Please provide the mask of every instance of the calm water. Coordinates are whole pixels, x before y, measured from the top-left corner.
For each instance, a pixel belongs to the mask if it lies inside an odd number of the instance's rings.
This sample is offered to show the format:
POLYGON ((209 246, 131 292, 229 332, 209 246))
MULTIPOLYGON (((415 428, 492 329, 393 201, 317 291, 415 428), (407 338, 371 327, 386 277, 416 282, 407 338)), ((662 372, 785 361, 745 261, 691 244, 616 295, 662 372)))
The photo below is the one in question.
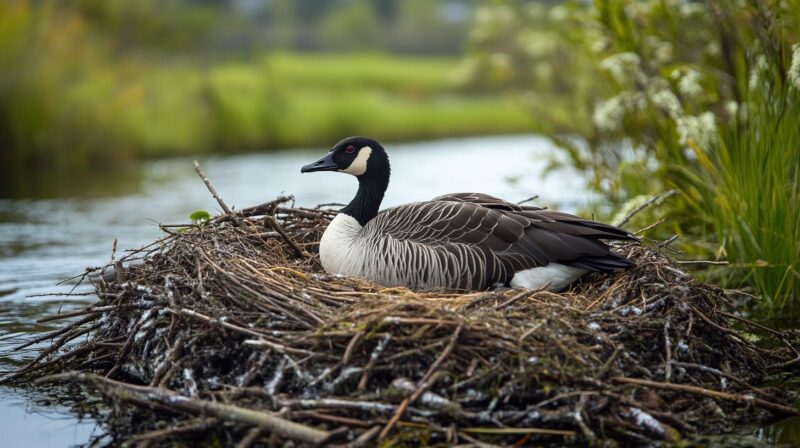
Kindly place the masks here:
MULTIPOLYGON (((102 265, 108 260, 114 238, 118 238, 120 249, 133 248, 159 237, 158 223, 184 223, 194 209, 217 210, 217 206, 193 171, 190 158, 145 163, 130 172, 112 176, 61 180, 24 187, 14 198, 0 199, 0 371, 7 371, 32 356, 32 351, 8 355, 8 349, 24 342, 34 334, 55 328, 34 323, 38 317, 74 308, 91 301, 91 296, 80 299, 36 295, 70 291, 72 284, 57 286, 58 282, 84 271, 84 267, 102 265)), ((565 170, 543 178, 542 170, 554 153, 549 141, 535 136, 510 136, 447 140, 391 145, 389 149, 394 174, 384 205, 389 206, 458 191, 481 191, 516 202, 540 194, 539 203, 570 211, 589 201, 579 174, 565 170)), ((294 194, 299 205, 311 206, 328 202, 347 202, 355 192, 356 182, 349 176, 332 173, 299 174, 300 166, 317 159, 326 150, 318 149, 201 159, 201 163, 227 204, 240 208, 260 203, 285 193, 294 194)), ((0 432, 3 446, 66 446, 84 443, 103 430, 90 420, 79 421, 66 408, 51 404, 54 397, 0 387, 0 432)), ((778 440, 787 432, 778 426, 759 431, 761 440, 778 440)), ((77 289, 89 293, 87 288, 77 289)))

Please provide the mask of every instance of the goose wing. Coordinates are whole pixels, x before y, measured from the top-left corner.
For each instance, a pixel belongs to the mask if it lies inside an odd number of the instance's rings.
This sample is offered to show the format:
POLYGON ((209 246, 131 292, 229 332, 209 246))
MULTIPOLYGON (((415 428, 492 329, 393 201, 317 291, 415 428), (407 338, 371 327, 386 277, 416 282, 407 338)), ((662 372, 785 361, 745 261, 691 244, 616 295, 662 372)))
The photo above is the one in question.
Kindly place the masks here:
POLYGON ((491 196, 477 193, 459 193, 437 197, 431 201, 408 204, 385 210, 367 224, 365 230, 375 235, 412 243, 420 250, 445 252, 469 264, 470 271, 484 271, 475 281, 482 284, 471 287, 485 287, 497 282, 508 283, 516 272, 556 262, 586 269, 600 271, 629 267, 631 262, 611 252, 601 240, 634 239, 629 233, 621 229, 568 214, 513 204, 491 196))
POLYGON ((511 211, 532 210, 542 210, 538 207, 518 205, 490 195, 481 193, 452 193, 433 198, 432 201, 444 201, 469 203, 489 208, 511 211))

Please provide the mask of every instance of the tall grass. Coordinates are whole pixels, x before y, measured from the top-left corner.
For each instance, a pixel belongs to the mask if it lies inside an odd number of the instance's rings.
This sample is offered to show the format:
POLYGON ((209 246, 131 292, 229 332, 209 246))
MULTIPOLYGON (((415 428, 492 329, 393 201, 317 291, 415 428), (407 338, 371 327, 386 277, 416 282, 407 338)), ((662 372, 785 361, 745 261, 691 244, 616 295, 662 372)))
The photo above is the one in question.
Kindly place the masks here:
POLYGON ((697 209, 710 215, 722 251, 735 262, 727 272, 729 284, 753 284, 765 302, 765 310, 776 312, 800 305, 800 182, 800 95, 797 88, 780 89, 780 95, 772 95, 763 88, 753 92, 756 98, 749 102, 748 118, 729 129, 723 130, 719 144, 714 151, 707 153, 694 147, 700 166, 695 185, 703 201, 694 204, 697 209))
POLYGON ((724 284, 736 287, 751 286, 763 300, 760 309, 772 314, 787 310, 800 311, 800 54, 798 26, 800 5, 795 2, 774 1, 774 10, 765 9, 767 4, 754 3, 743 9, 725 9, 727 2, 709 2, 678 8, 658 2, 642 3, 635 12, 617 0, 598 1, 599 20, 611 47, 617 51, 599 62, 619 86, 615 97, 595 107, 595 124, 602 134, 613 128, 612 138, 626 138, 653 163, 617 165, 615 174, 622 197, 653 183, 641 181, 655 174, 662 188, 676 188, 684 193, 672 212, 677 224, 671 229, 689 237, 688 244, 707 243, 708 254, 696 253, 731 260, 731 266, 722 272, 724 284), (620 101, 622 123, 607 126, 606 106, 615 99, 631 99, 628 103, 620 101), (664 44, 675 50, 673 57, 658 61, 653 51, 664 44), (691 23, 705 27, 702 31, 687 32, 691 23))
MULTIPOLYGON (((800 110, 800 4, 796 0, 732 1, 597 0, 591 5, 528 6, 519 0, 500 0, 479 15, 472 59, 500 62, 502 73, 531 74, 543 66, 560 67, 558 84, 545 77, 511 80, 513 86, 523 85, 529 97, 546 97, 566 85, 575 103, 567 121, 551 101, 538 116, 573 166, 583 171, 602 200, 596 210, 609 216, 664 190, 677 189, 682 193, 655 211, 641 213, 630 226, 642 228, 667 214, 667 222, 648 231, 650 237, 680 236, 678 244, 688 257, 725 259, 731 263, 727 269, 708 269, 698 273, 732 287, 752 288, 766 312, 800 311, 800 110), (524 38, 545 32, 560 45, 543 46, 524 38)), ((493 73, 491 64, 475 77, 478 82, 493 73)))

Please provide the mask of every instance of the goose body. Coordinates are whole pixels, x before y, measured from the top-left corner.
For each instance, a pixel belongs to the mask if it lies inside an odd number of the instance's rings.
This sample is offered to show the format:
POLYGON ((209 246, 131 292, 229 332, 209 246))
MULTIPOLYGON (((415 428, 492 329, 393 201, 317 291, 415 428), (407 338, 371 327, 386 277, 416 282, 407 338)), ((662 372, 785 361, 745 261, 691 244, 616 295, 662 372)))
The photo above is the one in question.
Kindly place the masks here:
POLYGON ((631 267, 631 262, 612 252, 602 240, 634 239, 628 232, 618 228, 564 213, 514 204, 482 193, 458 193, 437 197, 429 201, 413 203, 378 211, 389 181, 390 171, 388 156, 377 141, 361 137, 351 137, 340 142, 321 160, 303 167, 302 171, 337 171, 355 175, 359 181, 359 190, 354 199, 330 223, 320 242, 320 259, 326 272, 366 279, 388 287, 401 286, 416 290, 446 289, 451 290, 484 290, 497 285, 560 291, 589 271, 603 272, 631 267))

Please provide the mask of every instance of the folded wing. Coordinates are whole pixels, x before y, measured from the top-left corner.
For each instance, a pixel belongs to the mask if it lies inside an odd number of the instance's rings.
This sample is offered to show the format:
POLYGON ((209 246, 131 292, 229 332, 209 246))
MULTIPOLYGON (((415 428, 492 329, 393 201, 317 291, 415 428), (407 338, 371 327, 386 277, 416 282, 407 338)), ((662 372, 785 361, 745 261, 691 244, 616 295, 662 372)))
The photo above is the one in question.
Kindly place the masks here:
POLYGON ((454 281, 458 277, 462 279, 459 287, 477 289, 485 288, 497 283, 508 284, 516 272, 546 265, 554 262, 592 271, 608 271, 632 266, 628 260, 610 251, 609 246, 600 240, 629 240, 635 238, 625 230, 565 213, 510 203, 488 195, 477 193, 457 193, 437 197, 427 202, 408 204, 383 211, 364 228, 376 238, 394 239, 414 248, 410 251, 430 251, 422 259, 434 257, 443 261, 454 281), (464 270, 472 274, 465 276, 464 270))

